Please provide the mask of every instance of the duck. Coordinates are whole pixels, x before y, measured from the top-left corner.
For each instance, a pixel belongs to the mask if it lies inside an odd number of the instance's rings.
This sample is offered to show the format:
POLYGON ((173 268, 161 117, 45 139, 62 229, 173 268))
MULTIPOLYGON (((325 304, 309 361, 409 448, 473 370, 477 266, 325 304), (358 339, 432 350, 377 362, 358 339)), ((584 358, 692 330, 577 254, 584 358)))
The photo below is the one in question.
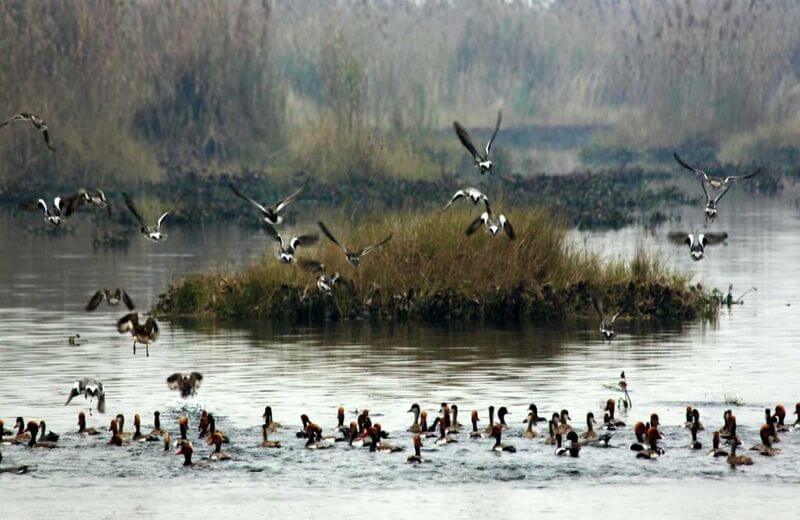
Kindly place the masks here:
POLYGON ((777 419, 777 423, 775 426, 777 432, 789 432, 789 427, 785 424, 786 412, 785 408, 782 404, 778 404, 775 408, 775 414, 774 414, 777 419))
POLYGON ((569 453, 566 447, 562 446, 563 438, 561 433, 556 433, 555 437, 555 441, 556 447, 553 453, 557 456, 565 456, 569 453))
POLYGON ((626 380, 625 371, 623 370, 620 375, 620 378, 617 385, 619 389, 623 392, 623 396, 619 399, 619 407, 625 410, 632 408, 632 402, 629 393, 628 384, 626 380))
POLYGON ((65 222, 68 217, 72 215, 77 207, 77 197, 74 195, 69 197, 63 197, 57 196, 53 198, 52 206, 48 206, 44 198, 39 198, 26 203, 22 205, 23 209, 29 211, 36 211, 41 210, 44 216, 44 222, 53 227, 58 228, 65 222))
POLYGON ((150 433, 147 439, 149 441, 155 441, 160 439, 167 432, 161 428, 160 417, 160 411, 153 411, 153 428, 150 433))
POLYGON ((295 260, 295 255, 299 247, 307 247, 314 244, 318 241, 319 236, 315 234, 307 234, 296 236, 292 236, 286 243, 284 239, 273 225, 264 223, 263 228, 268 237, 279 244, 277 255, 281 263, 288 264, 292 264, 295 260))
POLYGON ((729 435, 728 442, 731 446, 736 445, 740 445, 742 444, 741 440, 737 434, 737 424, 735 415, 731 414, 729 415, 730 427, 730 431, 729 435))
POLYGON ((634 432, 636 440, 630 447, 630 451, 643 451, 645 448, 645 438, 647 430, 650 426, 640 421, 634 425, 634 432))
POLYGON ((259 447, 266 448, 280 448, 281 446, 280 441, 272 441, 268 439, 268 433, 270 429, 267 423, 264 423, 261 428, 262 432, 262 441, 259 447))
POLYGON ((758 168, 752 172, 743 176, 736 176, 718 177, 709 175, 705 172, 687 163, 675 151, 672 156, 682 167, 694 173, 701 181, 704 187, 707 186, 713 191, 722 191, 723 195, 735 182, 752 178, 761 173, 762 168, 758 168))
POLYGON ((667 237, 674 243, 680 245, 689 245, 690 258, 694 261, 701 261, 705 256, 705 250, 707 246, 716 245, 723 243, 728 238, 728 234, 724 232, 712 232, 699 234, 682 232, 670 232, 667 237))
POLYGON ((718 430, 718 432, 722 438, 727 440, 731 438, 731 424, 732 410, 725 410, 723 414, 723 418, 724 422, 723 426, 718 430))
POLYGON ((268 225, 277 226, 283 223, 283 219, 281 212, 294 201, 306 186, 301 187, 289 195, 280 200, 273 206, 262 205, 253 199, 243 194, 233 183, 229 183, 229 187, 236 196, 252 204, 261 214, 263 222, 268 225))
POLYGON ((531 403, 528 408, 529 414, 532 418, 534 426, 540 422, 547 422, 547 419, 538 415, 538 409, 537 404, 531 403))
POLYGON ((125 419, 123 414, 117 414, 115 418, 118 428, 117 433, 126 443, 132 439, 133 435, 132 433, 125 432, 124 429, 125 419))
POLYGON ((566 439, 570 442, 570 446, 567 448, 569 456, 573 458, 578 458, 582 444, 579 440, 577 433, 575 431, 571 431, 567 433, 566 439))
POLYGON ((421 436, 419 434, 415 434, 413 437, 414 454, 409 456, 406 460, 407 463, 412 464, 418 464, 423 462, 423 458, 421 456, 421 448, 423 445, 421 436))
POLYGON ((753 460, 749 457, 742 455, 736 455, 737 442, 731 443, 731 450, 730 454, 726 458, 727 463, 732 467, 747 465, 748 466, 753 464, 753 460))
POLYGON ((40 420, 38 425, 40 430, 40 440, 48 442, 56 442, 60 439, 60 435, 56 433, 51 431, 47 431, 46 424, 44 420, 40 420))
POLYGON ((503 231, 510 240, 515 240, 516 235, 511 223, 505 215, 501 213, 495 220, 491 207, 487 201, 485 204, 485 211, 479 216, 471 222, 465 232, 467 236, 471 236, 483 225, 486 233, 492 236, 496 236, 503 231))
POLYGON ((176 451, 176 455, 184 455, 183 467, 201 468, 205 468, 208 466, 206 461, 201 461, 193 462, 192 459, 193 450, 193 446, 191 442, 182 440, 179 444, 179 449, 176 451))
POLYGON ((147 225, 130 197, 126 193, 122 193, 123 197, 128 208, 140 225, 139 232, 148 240, 154 242, 161 242, 167 239, 167 235, 161 231, 162 224, 166 218, 172 211, 171 209, 163 213, 158 219, 154 227, 151 227, 147 225))
POLYGON ((486 195, 476 188, 472 187, 457 190, 449 201, 440 212, 442 213, 448 210, 454 202, 464 198, 470 200, 475 205, 483 202, 485 206, 489 204, 489 200, 486 195))
POLYGON ((485 154, 481 155, 477 150, 472 141, 469 133, 464 126, 457 121, 453 121, 453 127, 458 138, 461 143, 471 155, 475 166, 482 175, 487 173, 492 174, 494 170, 494 164, 490 158, 492 146, 499 130, 502 118, 502 111, 498 111, 497 119, 495 129, 485 148, 485 154))
MULTIPOLYGON (((0 467, 0 473, 19 474, 24 474, 28 472, 31 468, 30 466, 26 465, 21 465, 17 466, 12 466, 0 467)), ((0 463, 2 463, 2 452, 0 452, 0 463)))
POLYGON ((360 433, 356 422, 351 420, 349 427, 348 437, 347 441, 350 448, 361 448, 365 446, 364 441, 364 437, 360 433))
MULTIPOLYGON (((616 334, 613 328, 616 320, 629 309, 629 301, 624 302, 616 313, 609 317, 605 315, 602 301, 592 295, 591 301, 601 321, 601 325, 600 330, 602 339, 610 343, 616 334)), ((626 394, 627 392, 627 383, 625 383, 626 387, 626 394)))
POLYGON ((699 409, 695 408, 691 412, 692 418, 692 423, 691 428, 696 427, 698 431, 704 431, 705 429, 703 425, 700 420, 700 414, 699 409))
POLYGON ((392 232, 386 237, 376 244, 367 246, 362 249, 351 249, 338 241, 322 221, 318 221, 318 225, 327 238, 344 252, 345 258, 348 263, 355 268, 359 267, 361 261, 364 257, 381 248, 391 240, 393 236, 392 232))
POLYGON ((56 442, 51 440, 46 440, 43 438, 37 441, 37 437, 39 433, 39 425, 34 421, 28 421, 26 430, 24 431, 30 433, 30 437, 27 444, 30 448, 40 448, 51 449, 56 447, 56 442))
POLYGON ((421 412, 420 407, 418 403, 413 403, 407 412, 408 413, 413 413, 414 417, 412 425, 407 429, 408 432, 415 433, 419 433, 422 431, 421 427, 419 423, 419 419, 421 412))
POLYGON ((614 399, 607 399, 606 406, 603 411, 608 413, 608 417, 606 420, 604 417, 604 422, 607 424, 613 424, 614 428, 623 427, 627 424, 622 421, 615 418, 616 403, 614 399))
POLYGON ((690 448, 694 450, 698 450, 702 449, 702 445, 697 439, 697 434, 700 429, 699 426, 700 426, 699 421, 695 421, 691 429, 691 439, 690 448))
POLYGON ((76 333, 76 334, 68 336, 68 344, 71 346, 79 346, 84 344, 79 333, 76 333))
POLYGON ((340 433, 347 433, 350 429, 344 424, 345 418, 345 411, 344 407, 340 406, 337 410, 337 424, 334 429, 336 431, 340 433))
POLYGON ((501 441, 502 432, 502 428, 499 424, 495 424, 493 428, 491 437, 495 438, 495 442, 491 449, 492 451, 497 452, 506 452, 515 453, 517 449, 513 446, 504 444, 501 441))
POLYGON ((85 309, 90 312, 96 310, 104 300, 109 306, 116 307, 121 302, 130 310, 135 310, 135 305, 127 292, 120 288, 116 288, 113 292, 108 289, 101 289, 97 290, 88 303, 85 309))
POLYGON ((196 395, 197 390, 199 390, 203 380, 203 374, 198 372, 194 371, 189 373, 185 373, 177 372, 170 375, 166 380, 167 385, 170 390, 179 391, 182 398, 187 398, 196 395))
POLYGON ((553 416, 554 418, 548 421, 548 438, 543 442, 547 445, 552 445, 556 444, 555 433, 558 422, 556 418, 559 415, 554 413, 553 416))
POLYGON ((568 412, 566 409, 562 409, 559 415, 559 422, 555 433, 562 433, 560 434, 565 435, 574 428, 568 423, 571 419, 568 412))
POLYGON ((769 427, 773 442, 777 443, 780 442, 777 433, 777 424, 778 420, 776 416, 772 414, 772 413, 770 408, 765 408, 765 424, 769 427))
POLYGON ((478 429, 478 422, 480 421, 477 409, 471 412, 471 417, 472 429, 469 435, 470 439, 480 438, 484 436, 478 429))
POLYGON ((455 403, 450 407, 451 413, 451 421, 449 426, 449 430, 453 433, 458 433, 463 429, 463 425, 458 422, 458 407, 455 403))
POLYGON ((188 434, 189 420, 187 416, 181 416, 178 421, 180 438, 176 441, 176 445, 180 445, 180 441, 188 441, 188 434))
POLYGON ((305 445, 306 449, 314 450, 327 449, 331 448, 332 444, 322 439, 322 431, 320 427, 313 423, 309 423, 306 430, 307 432, 307 441, 305 445))
POLYGON ((316 285, 318 290, 324 294, 331 295, 336 284, 343 284, 347 281, 337 272, 329 276, 326 272, 325 264, 311 259, 301 258, 297 260, 301 268, 310 273, 316 276, 316 285))
POLYGON ((376 423, 371 429, 370 437, 372 438, 372 442, 370 445, 370 451, 376 451, 380 453, 394 453, 403 451, 403 448, 399 446, 395 446, 384 440, 381 438, 385 438, 384 433, 380 424, 381 423, 376 423))
MULTIPOLYGON (((424 438, 437 437, 436 430, 436 423, 430 427, 428 427, 427 420, 427 412, 423 410, 420 414, 420 435, 424 438)), ((439 420, 437 416, 437 421, 439 420)))
POLYGON ((728 452, 720 448, 721 438, 719 432, 714 432, 712 439, 712 449, 708 453, 709 456, 718 457, 728 457, 728 452))
POLYGON ((657 428, 651 424, 647 431, 646 436, 649 444, 648 448, 637 452, 636 457, 642 459, 654 459, 658 458, 665 453, 663 449, 657 445, 657 442, 661 436, 657 428))
POLYGON ((165 432, 162 437, 163 443, 163 452, 167 454, 170 450, 171 444, 171 437, 169 433, 165 432))
POLYGON ((105 193, 100 189, 95 189, 91 191, 82 188, 76 193, 80 196, 79 201, 79 205, 88 205, 95 208, 106 209, 107 215, 111 218, 112 210, 105 193))
POLYGON ((149 344, 153 343, 158 339, 159 331, 159 325, 153 317, 148 317, 142 325, 139 320, 139 316, 137 312, 131 312, 118 320, 117 325, 117 330, 121 335, 129 331, 133 339, 133 353, 136 354, 136 344, 138 343, 146 345, 146 356, 149 357, 149 344))
POLYGON ((451 436, 447 427, 444 420, 439 420, 439 437, 435 441, 435 445, 446 445, 446 444, 458 442, 455 438, 451 436))
POLYGON ((693 414, 692 415, 693 410, 692 406, 688 405, 686 406, 685 415, 685 419, 684 428, 691 429, 694 423, 693 414))
POLYGON ((15 443, 27 443, 31 438, 31 436, 26 429, 26 425, 23 417, 16 417, 15 427, 17 430, 14 440, 15 443))
POLYGON ((134 432, 132 436, 132 440, 138 442, 143 442, 148 440, 148 436, 141 432, 141 418, 138 413, 134 415, 134 432))
POLYGON ((52 152, 56 150, 52 143, 47 124, 40 116, 29 112, 21 112, 11 116, 0 124, 0 128, 4 127, 12 123, 21 121, 30 123, 33 127, 41 133, 47 148, 52 152))
POLYGON ((222 437, 224 443, 230 443, 229 439, 225 433, 221 431, 216 429, 215 416, 209 412, 208 416, 209 428, 209 436, 213 436, 215 433, 219 433, 222 437))
POLYGON ((89 413, 91 414, 93 400, 97 399, 97 410, 101 413, 105 413, 105 396, 103 383, 92 378, 83 378, 74 382, 64 406, 69 404, 76 396, 83 395, 85 400, 89 401, 89 413))
POLYGON ((209 436, 209 423, 208 414, 207 410, 203 409, 198 420, 198 438, 204 438, 209 436))
POLYGON ((0 445, 13 445, 17 443, 16 439, 9 439, 7 440, 3 438, 6 435, 14 435, 13 431, 6 430, 4 427, 4 422, 0 418, 0 445))
POLYGON ((586 416, 587 430, 579 437, 584 440, 594 440, 598 439, 598 433, 594 429, 595 418, 593 412, 588 412, 586 416))
POLYGON ((489 423, 484 431, 486 435, 490 437, 493 435, 495 423, 494 421, 495 409, 493 405, 490 405, 488 409, 489 419, 489 423))
POLYGON ((509 425, 506 423, 505 418, 506 416, 511 414, 505 406, 501 406, 497 411, 498 423, 503 430, 509 429, 509 425))
POLYGON ((206 445, 214 445, 215 447, 214 451, 208 456, 209 460, 213 461, 217 461, 230 460, 231 456, 227 453, 221 450, 222 443, 224 442, 224 435, 220 432, 215 432, 207 438, 206 445))
POLYGON ((758 451, 761 456, 773 456, 781 452, 781 451, 773 447, 772 442, 773 427, 769 424, 765 424, 761 426, 759 433, 761 443, 757 444, 750 448, 751 450, 758 451))
POLYGON ((271 406, 266 406, 262 417, 267 425, 267 426, 271 433, 276 433, 278 429, 282 427, 281 425, 273 420, 273 412, 271 406))
POLYGON ((526 421, 527 425, 525 430, 521 436, 525 439, 533 439, 538 436, 538 432, 534 428, 534 424, 535 418, 533 412, 529 412, 526 421))
POLYGON ((301 418, 301 429, 294 434, 298 438, 308 438, 308 426, 311 422, 307 414, 302 414, 300 418, 301 418))

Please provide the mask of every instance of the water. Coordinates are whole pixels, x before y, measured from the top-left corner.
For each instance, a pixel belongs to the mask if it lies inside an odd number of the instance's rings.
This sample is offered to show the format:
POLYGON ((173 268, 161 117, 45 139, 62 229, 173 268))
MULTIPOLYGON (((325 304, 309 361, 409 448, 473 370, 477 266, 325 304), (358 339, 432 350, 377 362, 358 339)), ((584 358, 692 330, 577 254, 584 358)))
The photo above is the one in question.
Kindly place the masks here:
MULTIPOLYGON (((27 476, 0 475, 1 516, 54 511, 66 515, 160 517, 173 512, 219 512, 235 502, 244 514, 365 513, 401 517, 438 511, 444 517, 504 512, 513 517, 528 516, 533 503, 538 513, 625 512, 644 506, 657 511, 715 513, 724 498, 732 509, 752 516, 765 498, 772 504, 771 516, 787 510, 799 482, 795 462, 800 454, 800 432, 784 434, 780 455, 737 471, 687 448, 689 435, 681 426, 686 403, 699 407, 707 430, 699 437, 706 447, 726 408, 734 408, 746 446, 755 444, 764 409, 783 402, 790 414, 800 397, 797 387, 798 273, 797 209, 790 200, 753 199, 734 193, 717 228, 730 232, 729 245, 711 249, 703 262, 691 263, 687 250, 664 243, 667 229, 699 229, 695 210, 652 234, 639 228, 575 235, 576 245, 623 257, 644 246, 705 285, 724 289, 733 282, 735 295, 757 285, 742 305, 722 310, 717 323, 673 326, 625 323, 618 326, 619 337, 610 346, 600 343, 594 321, 563 328, 448 326, 355 323, 323 328, 274 326, 268 323, 163 322, 161 336, 147 358, 141 350, 134 358, 129 338, 115 333, 114 322, 123 312, 103 306, 94 314, 81 310, 98 286, 127 287, 140 309, 149 308, 173 277, 183 272, 240 266, 262 253, 266 240, 259 234, 230 225, 192 230, 174 229, 167 242, 154 246, 136 239, 127 251, 93 251, 84 232, 61 239, 27 235, 9 218, 0 219, 0 381, 0 416, 10 429, 15 416, 47 419, 48 427, 63 434, 58 449, 50 451, 4 446, 4 464, 36 464, 37 471, 27 476), (107 386, 108 414, 91 416, 89 425, 106 428, 113 413, 124 412, 128 431, 135 412, 142 415, 145 432, 151 428, 153 410, 161 410, 163 425, 175 433, 177 416, 188 413, 193 439, 199 411, 206 407, 234 442, 225 448, 235 459, 203 470, 185 470, 175 453, 163 453, 158 442, 109 449, 101 439, 73 435, 82 398, 62 406, 74 378, 94 376, 107 386), (624 421, 635 422, 658 412, 665 426, 667 455, 656 462, 638 462, 627 448, 633 437, 629 427, 617 433, 609 449, 585 449, 578 460, 555 458, 549 446, 519 438, 527 405, 534 401, 544 413, 568 407, 574 424, 582 429, 587 411, 598 414, 623 368, 628 375, 634 406, 624 421), (440 449, 428 442, 422 453, 430 462, 415 468, 404 463, 410 449, 408 406, 417 401, 433 418, 442 400, 459 404, 461 422, 467 424, 471 409, 478 409, 485 426, 489 404, 509 406, 512 430, 503 437, 520 451, 500 456, 488 451, 490 441, 462 441, 440 449), (366 408, 407 452, 389 456, 342 449, 308 453, 294 436, 303 412, 329 432, 340 404, 350 411, 366 408), (165 378, 174 371, 204 372, 204 383, 196 397, 185 402, 166 388, 165 378), (269 403, 286 428, 274 437, 285 445, 281 450, 258 449, 262 408, 269 403), (77 332, 87 343, 71 347, 66 339, 77 332)), ((195 440, 196 460, 211 450, 195 440)))

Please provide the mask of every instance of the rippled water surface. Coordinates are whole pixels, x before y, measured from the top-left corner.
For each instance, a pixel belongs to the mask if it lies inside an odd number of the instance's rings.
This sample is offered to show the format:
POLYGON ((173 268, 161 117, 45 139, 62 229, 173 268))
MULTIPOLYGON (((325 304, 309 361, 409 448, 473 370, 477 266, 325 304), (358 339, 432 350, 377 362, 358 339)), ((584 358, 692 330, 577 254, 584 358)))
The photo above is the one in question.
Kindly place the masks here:
MULTIPOLYGON (((89 315, 81 309, 99 286, 126 287, 140 308, 148 308, 175 275, 217 266, 230 269, 260 255, 266 243, 260 234, 232 226, 172 230, 168 242, 154 246, 135 239, 127 251, 93 251, 82 226, 75 236, 56 239, 26 234, 8 217, 0 221, 0 416, 10 428, 16 416, 47 419, 48 427, 62 434, 58 449, 50 451, 4 446, 4 464, 35 464, 38 470, 26 476, 0 475, 0 517, 53 510, 67 518, 91 511, 91 517, 126 515, 158 519, 171 512, 214 513, 235 502, 246 514, 347 514, 471 516, 501 512, 515 518, 531 511, 567 514, 605 512, 627 514, 634 508, 712 514, 723 496, 739 514, 754 517, 761 501, 772 501, 772 512, 786 510, 800 481, 796 469, 800 454, 800 432, 784 434, 780 455, 737 471, 687 448, 689 436, 681 426, 685 404, 697 405, 708 428, 700 440, 710 446, 709 431, 721 425, 723 409, 734 408, 746 445, 755 444, 764 409, 782 402, 791 413, 799 398, 797 349, 800 326, 798 209, 786 200, 750 199, 736 193, 716 228, 730 232, 728 245, 709 250, 707 259, 692 264, 686 250, 663 243, 667 229, 700 227, 689 215, 652 233, 637 228, 575 236, 577 246, 621 257, 644 245, 703 284, 724 289, 733 282, 735 294, 757 285, 742 305, 722 310, 717 323, 659 326, 623 323, 611 346, 600 343, 594 321, 563 328, 444 326, 356 323, 323 328, 274 326, 268 323, 162 323, 161 336, 146 358, 141 350, 134 358, 129 338, 117 334, 113 323, 123 312, 104 307, 89 315), (175 453, 164 453, 158 442, 106 448, 106 436, 85 439, 73 433, 83 400, 62 406, 72 381, 82 376, 95 376, 107 385, 108 414, 91 416, 90 425, 106 428, 112 414, 125 413, 127 427, 138 412, 149 432, 153 410, 161 410, 164 425, 175 433, 177 416, 188 413, 193 427, 203 407, 218 416, 218 426, 230 436, 232 461, 186 471, 175 453), (548 445, 519 438, 527 405, 534 401, 544 413, 567 407, 576 426, 582 427, 587 411, 599 412, 623 368, 627 373, 634 405, 625 420, 633 422, 658 411, 664 424, 666 456, 655 462, 638 462, 627 448, 633 439, 629 428, 618 431, 609 449, 584 449, 579 459, 557 459, 548 445), (503 438, 520 452, 498 456, 488 450, 491 441, 462 439, 441 449, 429 442, 422 455, 431 462, 415 468, 404 463, 410 447, 408 406, 416 401, 434 417, 442 401, 458 403, 463 424, 477 408, 485 426, 489 404, 508 406, 512 428, 503 438), (329 432, 340 404, 350 412, 367 408, 407 453, 383 456, 344 448, 309 453, 294 436, 303 412, 329 432), (198 396, 185 402, 167 389, 164 379, 174 371, 200 370, 206 376, 198 396), (269 403, 285 428, 274 437, 285 445, 281 450, 258 449, 262 409, 269 403), (79 333, 86 343, 69 346, 68 336, 79 333)), ((195 440, 196 460, 211 450, 195 440)))

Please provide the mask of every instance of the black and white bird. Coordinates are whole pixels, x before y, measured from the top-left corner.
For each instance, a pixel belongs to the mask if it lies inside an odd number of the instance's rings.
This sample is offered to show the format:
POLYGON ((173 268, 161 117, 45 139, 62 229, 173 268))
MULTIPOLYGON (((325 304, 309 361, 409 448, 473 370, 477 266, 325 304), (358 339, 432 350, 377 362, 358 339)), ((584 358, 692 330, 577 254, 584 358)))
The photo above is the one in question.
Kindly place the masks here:
POLYGON ((49 150, 55 151, 55 149, 51 142, 48 128, 44 120, 38 116, 34 114, 26 112, 22 112, 12 116, 1 123, 0 124, 0 128, 18 121, 25 121, 30 123, 34 128, 42 133, 46 145, 49 150))
POLYGON ((689 245, 690 254, 691 260, 698 261, 704 259, 705 249, 707 246, 721 244, 728 238, 728 234, 724 232, 720 233, 702 233, 698 234, 682 232, 670 232, 668 235, 669 240, 678 245, 689 245))
POLYGON ((626 312, 629 306, 629 302, 627 300, 614 315, 607 317, 604 311, 603 303, 594 296, 592 296, 592 303, 601 320, 601 326, 600 330, 603 340, 607 341, 610 343, 616 334, 613 329, 616 319, 626 312))
POLYGON ((713 191, 719 191, 723 190, 727 191, 736 181, 749 179, 761 173, 762 169, 758 168, 749 174, 742 176, 732 176, 722 177, 712 176, 701 170, 687 163, 674 151, 674 159, 683 167, 688 170, 693 172, 706 185, 713 191))
POLYGON ((320 228, 327 238, 341 249, 344 253, 347 262, 354 267, 359 267, 362 258, 382 247, 392 239, 393 234, 390 233, 388 236, 376 244, 367 246, 362 249, 352 249, 352 250, 338 241, 321 220, 318 224, 320 228))
POLYGON ((250 203, 259 210, 265 223, 275 226, 279 225, 283 222, 283 218, 280 214, 302 191, 305 187, 301 187, 291 194, 277 202, 274 207, 265 206, 240 192, 233 183, 229 183, 230 188, 236 196, 250 203))
POLYGON ((503 112, 499 110, 495 129, 486 146, 484 156, 479 153, 474 145, 468 132, 458 121, 454 121, 453 126, 457 136, 462 144, 471 154, 475 165, 479 170, 481 174, 489 173, 493 173, 494 165, 490 158, 491 149, 500 127, 503 112))
POLYGON ((295 253, 299 247, 306 247, 312 245, 318 241, 319 235, 313 234, 294 236, 289 240, 286 243, 283 238, 271 224, 265 223, 263 226, 264 230, 268 236, 279 244, 278 251, 278 257, 282 263, 291 264, 294 260, 295 253))
POLYGON ((328 294, 332 294, 333 287, 338 283, 336 282, 342 283, 344 280, 337 271, 330 276, 326 275, 325 265, 315 260, 307 259, 300 259, 299 262, 300 266, 305 270, 315 275, 317 288, 322 292, 328 294))
POLYGON ((113 293, 108 289, 100 289, 93 295, 86 307, 86 311, 93 311, 97 309, 104 299, 107 303, 107 304, 114 307, 118 306, 122 301, 129 310, 133 310, 135 306, 132 300, 124 290, 117 288, 113 293))
POLYGON ((166 217, 170 214, 172 210, 169 210, 163 213, 158 219, 154 227, 150 227, 146 225, 144 220, 131 199, 126 193, 123 193, 123 197, 128 208, 140 224, 140 233, 146 238, 154 242, 159 242, 165 240, 167 236, 166 234, 161 232, 161 227, 166 217))
POLYGON ((701 181, 701 187, 704 193, 706 200, 704 211, 706 220, 707 223, 709 220, 713 221, 718 215, 718 203, 727 192, 733 186, 730 184, 718 195, 715 197, 711 196, 706 187, 705 183, 701 181))
POLYGON ((27 203, 22 206, 24 210, 33 211, 41 210, 44 215, 44 221, 49 224, 55 227, 59 227, 63 223, 65 219, 73 214, 78 207, 81 196, 80 194, 76 194, 69 197, 64 197, 56 196, 53 200, 53 204, 49 208, 44 199, 40 198, 27 203))
POLYGON ((485 202, 486 210, 470 224, 466 231, 466 235, 470 236, 476 232, 481 226, 485 227, 485 231, 492 236, 496 236, 501 232, 505 232, 509 239, 514 240, 516 236, 509 220, 501 213, 495 221, 492 211, 487 199, 485 202))
POLYGON ((473 187, 469 187, 457 191, 441 211, 442 212, 446 211, 455 202, 466 197, 475 205, 481 202, 485 204, 488 209, 489 205, 489 199, 484 193, 473 187))
POLYGON ((91 406, 94 399, 97 399, 97 410, 101 413, 105 413, 106 409, 105 402, 105 394, 102 382, 100 382, 93 378, 83 378, 74 382, 64 406, 69 404, 75 397, 82 395, 89 403, 89 411, 91 416, 91 406))
POLYGON ((195 395, 201 384, 204 376, 198 372, 192 372, 190 373, 174 373, 166 379, 167 385, 170 390, 176 390, 180 391, 181 397, 186 398, 195 395))
POLYGON ((92 191, 88 191, 84 189, 80 189, 77 194, 81 197, 78 201, 78 205, 88 205, 96 208, 105 209, 107 212, 108 216, 111 216, 112 210, 105 194, 100 188, 92 191))
POLYGON ((147 355, 149 358, 149 344, 157 340, 159 333, 159 326, 154 318, 148 317, 142 325, 139 320, 139 316, 137 312, 131 312, 118 320, 117 325, 118 332, 122 334, 129 332, 133 339, 133 353, 136 354, 136 343, 145 344, 147 355))

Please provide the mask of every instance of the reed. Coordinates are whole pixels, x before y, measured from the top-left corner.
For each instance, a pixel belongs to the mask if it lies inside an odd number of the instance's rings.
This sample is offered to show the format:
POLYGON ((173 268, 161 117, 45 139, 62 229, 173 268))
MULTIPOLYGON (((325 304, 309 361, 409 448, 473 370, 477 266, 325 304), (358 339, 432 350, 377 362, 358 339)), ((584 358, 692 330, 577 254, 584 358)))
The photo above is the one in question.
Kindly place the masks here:
POLYGON ((628 261, 607 261, 570 243, 563 224, 544 210, 521 210, 509 215, 518 235, 515 241, 480 233, 468 238, 463 231, 475 214, 465 209, 443 214, 404 213, 373 218, 355 230, 343 220, 328 223, 340 239, 357 246, 376 242, 392 232, 394 238, 382 249, 366 258, 359 270, 346 265, 341 251, 325 239, 304 255, 324 262, 329 273, 340 272, 351 284, 335 286, 332 298, 317 290, 314 277, 297 267, 279 264, 271 249, 257 262, 238 273, 223 271, 191 275, 174 282, 154 310, 163 316, 206 315, 218 317, 318 320, 351 318, 445 320, 557 320, 592 314, 591 294, 616 303, 628 299, 633 302, 632 315, 685 319, 714 316, 718 304, 714 298, 701 289, 689 286, 688 279, 667 269, 656 259, 640 251, 628 261))

